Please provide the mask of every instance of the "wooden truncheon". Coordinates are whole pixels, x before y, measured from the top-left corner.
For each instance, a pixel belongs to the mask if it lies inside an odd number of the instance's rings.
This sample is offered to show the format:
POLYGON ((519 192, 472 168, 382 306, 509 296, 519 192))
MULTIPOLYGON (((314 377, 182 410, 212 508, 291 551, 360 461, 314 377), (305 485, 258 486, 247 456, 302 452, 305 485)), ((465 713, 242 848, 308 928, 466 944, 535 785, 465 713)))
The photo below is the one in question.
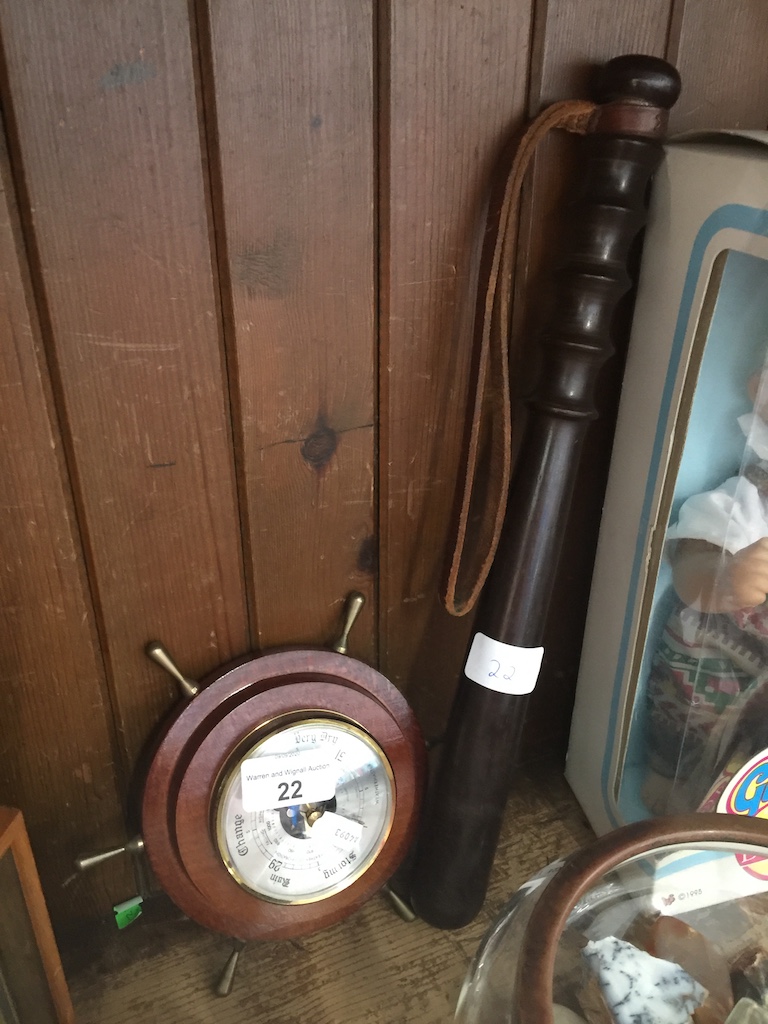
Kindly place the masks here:
MULTIPOLYGON (((487 644, 494 658, 498 650, 540 648, 585 434, 595 414, 593 395, 600 368, 612 352, 611 329, 616 304, 631 286, 626 262, 633 243, 644 222, 649 181, 660 162, 668 112, 680 93, 679 75, 662 59, 626 54, 603 66, 596 88, 597 105, 580 144, 578 193, 565 215, 566 252, 556 271, 549 323, 542 336, 540 381, 530 404, 518 458, 513 473, 498 545, 479 599, 473 643, 487 644)), ((436 927, 455 928, 468 924, 483 905, 525 717, 528 694, 499 692, 465 673, 460 678, 420 834, 411 877, 411 900, 418 915, 436 927)))

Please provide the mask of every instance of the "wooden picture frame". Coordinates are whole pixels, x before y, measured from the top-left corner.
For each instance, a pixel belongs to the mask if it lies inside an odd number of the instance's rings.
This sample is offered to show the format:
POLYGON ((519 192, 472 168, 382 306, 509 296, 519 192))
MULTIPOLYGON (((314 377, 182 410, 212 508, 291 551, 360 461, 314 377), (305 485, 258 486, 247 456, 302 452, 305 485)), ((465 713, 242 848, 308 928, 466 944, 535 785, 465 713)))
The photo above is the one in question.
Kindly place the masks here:
POLYGON ((0 806, 0 1024, 74 1024, 74 1013, 22 813, 16 809, 0 806))

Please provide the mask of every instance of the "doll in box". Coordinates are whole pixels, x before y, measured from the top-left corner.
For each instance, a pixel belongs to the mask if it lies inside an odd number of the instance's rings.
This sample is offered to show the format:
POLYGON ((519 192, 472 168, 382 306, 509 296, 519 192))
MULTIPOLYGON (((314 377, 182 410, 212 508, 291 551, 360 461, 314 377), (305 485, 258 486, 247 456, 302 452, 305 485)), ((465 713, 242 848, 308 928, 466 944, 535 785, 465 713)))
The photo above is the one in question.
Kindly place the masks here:
POLYGON ((678 520, 666 533, 676 600, 653 658, 647 686, 649 774, 643 789, 644 800, 653 814, 699 808, 737 747, 744 760, 768 745, 768 479, 768 374, 757 373, 747 383, 754 412, 738 419, 746 438, 746 456, 739 472, 714 489, 688 498, 680 509, 678 520))

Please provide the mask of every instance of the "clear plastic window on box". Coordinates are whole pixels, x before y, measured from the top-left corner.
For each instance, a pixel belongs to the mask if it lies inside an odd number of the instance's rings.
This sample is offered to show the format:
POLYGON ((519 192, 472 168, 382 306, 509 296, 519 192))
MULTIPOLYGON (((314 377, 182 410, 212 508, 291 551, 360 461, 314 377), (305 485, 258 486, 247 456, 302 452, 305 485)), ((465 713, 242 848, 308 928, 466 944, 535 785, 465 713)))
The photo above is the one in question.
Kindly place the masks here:
POLYGON ((634 658, 638 671, 624 764, 617 793, 625 820, 656 814, 716 808, 730 778, 753 757, 768 748, 768 400, 768 260, 745 252, 723 251, 715 261, 686 378, 657 527, 658 570, 645 591, 645 627, 634 658))

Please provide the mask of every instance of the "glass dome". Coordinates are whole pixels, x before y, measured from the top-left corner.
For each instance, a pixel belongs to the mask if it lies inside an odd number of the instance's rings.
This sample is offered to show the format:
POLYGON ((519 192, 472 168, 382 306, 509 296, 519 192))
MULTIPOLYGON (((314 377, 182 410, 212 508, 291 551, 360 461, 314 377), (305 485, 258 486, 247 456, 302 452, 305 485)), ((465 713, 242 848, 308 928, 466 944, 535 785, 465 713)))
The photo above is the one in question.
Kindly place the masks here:
POLYGON ((768 1024, 768 822, 719 814, 700 814, 645 822, 622 828, 569 858, 551 864, 511 897, 483 939, 466 976, 454 1019, 463 1024, 713 1024, 768 1024))

